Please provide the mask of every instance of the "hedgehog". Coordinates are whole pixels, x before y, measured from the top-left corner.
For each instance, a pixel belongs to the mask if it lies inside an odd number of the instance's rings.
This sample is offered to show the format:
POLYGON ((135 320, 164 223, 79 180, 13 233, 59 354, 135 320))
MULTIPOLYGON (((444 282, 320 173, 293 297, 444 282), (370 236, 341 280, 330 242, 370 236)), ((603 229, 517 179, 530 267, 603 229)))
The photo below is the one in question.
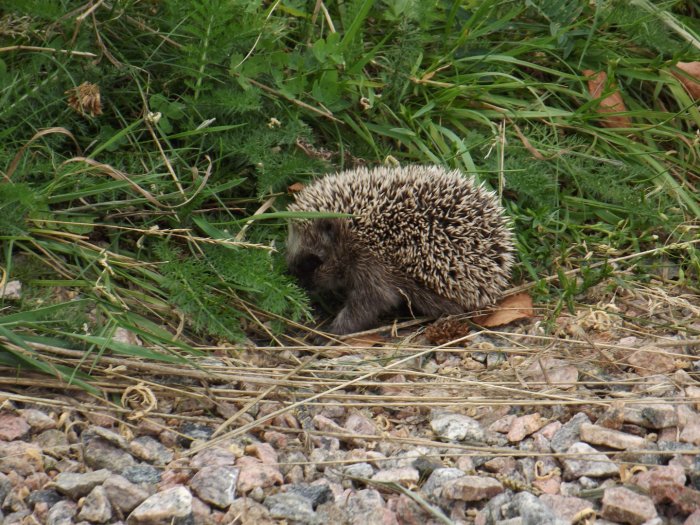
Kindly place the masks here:
POLYGON ((296 195, 287 210, 297 212, 323 212, 341 215, 337 217, 290 220, 286 255, 289 272, 296 277, 301 285, 312 292, 340 296, 343 302, 328 331, 340 335, 366 330, 378 324, 381 317, 405 305, 410 313, 436 317, 467 312, 485 307, 497 301, 508 284, 514 259, 514 241, 508 220, 496 194, 456 170, 450 171, 437 166, 413 165, 402 167, 359 168, 325 176, 308 185, 296 195))

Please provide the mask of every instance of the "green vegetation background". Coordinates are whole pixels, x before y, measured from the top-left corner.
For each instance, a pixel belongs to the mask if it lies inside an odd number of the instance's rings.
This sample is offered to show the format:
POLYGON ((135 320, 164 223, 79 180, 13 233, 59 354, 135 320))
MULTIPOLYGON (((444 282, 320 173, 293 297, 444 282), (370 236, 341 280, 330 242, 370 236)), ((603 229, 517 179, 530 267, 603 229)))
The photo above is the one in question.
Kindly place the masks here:
POLYGON ((309 320, 307 297, 283 271, 284 213, 288 186, 331 171, 387 162, 442 164, 473 174, 500 192, 516 226, 521 259, 515 282, 537 280, 537 297, 564 305, 611 269, 599 262, 652 249, 656 251, 627 263, 641 279, 668 263, 676 280, 689 283, 698 276, 698 171, 700 114, 696 103, 682 87, 675 63, 700 59, 700 11, 693 1, 602 0, 452 1, 396 0, 300 1, 188 0, 79 2, 66 0, 0 1, 0 224, 3 288, 16 279, 22 284, 20 299, 5 293, 0 321, 0 362, 10 366, 30 365, 55 374, 76 374, 41 358, 41 345, 176 359, 172 354, 153 352, 113 336, 124 327, 149 345, 190 350, 193 343, 241 340, 246 334, 272 341, 292 322, 309 320), (583 73, 585 69, 608 72, 602 97, 619 87, 632 125, 619 130, 602 126, 583 73), (568 279, 562 271, 580 266, 583 278, 568 279), (95 85, 92 94, 75 90, 85 82, 95 85), (258 210, 264 212, 253 222, 245 220, 258 210), (559 274, 556 285, 542 278, 559 274))

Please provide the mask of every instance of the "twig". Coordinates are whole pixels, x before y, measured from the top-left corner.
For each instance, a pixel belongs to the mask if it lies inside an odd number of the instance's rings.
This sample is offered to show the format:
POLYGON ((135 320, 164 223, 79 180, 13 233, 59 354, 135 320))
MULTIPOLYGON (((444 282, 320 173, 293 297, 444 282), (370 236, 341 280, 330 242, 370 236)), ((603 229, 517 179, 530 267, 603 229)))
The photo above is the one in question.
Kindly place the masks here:
POLYGON ((66 54, 74 56, 89 58, 98 58, 94 53, 88 52, 75 51, 51 48, 47 48, 35 46, 18 45, 17 45, 0 48, 0 52, 17 51, 29 51, 53 53, 66 54))

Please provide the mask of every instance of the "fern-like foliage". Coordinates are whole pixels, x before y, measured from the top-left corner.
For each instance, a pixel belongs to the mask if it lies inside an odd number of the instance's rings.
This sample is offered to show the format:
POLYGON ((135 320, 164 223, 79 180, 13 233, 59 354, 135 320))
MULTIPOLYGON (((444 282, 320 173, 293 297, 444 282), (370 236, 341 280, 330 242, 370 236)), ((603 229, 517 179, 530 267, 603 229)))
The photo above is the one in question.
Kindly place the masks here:
POLYGON ((1 183, 0 186, 0 235, 7 236, 17 236, 26 234, 27 227, 26 220, 29 215, 37 211, 40 206, 40 202, 35 192, 26 184, 1 183))
POLYGON ((159 244, 157 252, 164 263, 160 269, 164 277, 162 284, 168 295, 168 300, 183 313, 189 326, 200 334, 240 340, 243 336, 239 321, 242 314, 231 305, 231 298, 216 290, 215 286, 219 279, 206 261, 186 256, 179 250, 170 247, 165 244, 159 244))

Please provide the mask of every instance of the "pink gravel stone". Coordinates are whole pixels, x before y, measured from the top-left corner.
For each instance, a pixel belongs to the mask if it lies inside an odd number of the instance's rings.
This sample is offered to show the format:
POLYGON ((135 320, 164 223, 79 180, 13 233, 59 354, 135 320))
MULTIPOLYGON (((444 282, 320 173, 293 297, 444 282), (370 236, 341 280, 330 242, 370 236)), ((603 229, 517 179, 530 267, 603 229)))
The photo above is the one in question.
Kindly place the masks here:
POLYGON ((639 525, 658 516, 657 512, 651 499, 623 487, 612 487, 605 490, 602 502, 602 516, 606 519, 634 525, 639 525))
POLYGON ((7 441, 12 441, 23 437, 29 432, 30 426, 24 418, 7 412, 0 412, 0 440, 7 441))

